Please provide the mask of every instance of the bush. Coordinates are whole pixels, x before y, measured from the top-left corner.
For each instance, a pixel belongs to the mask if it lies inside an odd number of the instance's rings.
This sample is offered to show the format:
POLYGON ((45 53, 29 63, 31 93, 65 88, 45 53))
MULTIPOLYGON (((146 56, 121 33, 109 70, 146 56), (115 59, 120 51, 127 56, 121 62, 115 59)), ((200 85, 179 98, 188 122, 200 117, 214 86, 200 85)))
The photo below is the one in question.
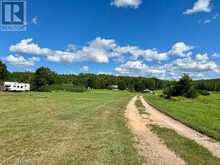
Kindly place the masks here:
POLYGON ((125 82, 124 81, 120 81, 122 82, 119 82, 118 86, 119 90, 125 90, 127 87, 125 82))
POLYGON ((43 85, 45 86, 38 87, 37 90, 39 92, 51 92, 51 90, 49 86, 47 85, 43 85))
POLYGON ((201 95, 208 96, 210 95, 209 91, 205 90, 201 90, 200 93, 201 95))
POLYGON ((50 86, 54 84, 55 84, 55 80, 57 75, 48 68, 40 67, 42 68, 37 69, 35 73, 35 77, 32 83, 33 87, 34 90, 44 92, 51 91, 50 86))
POLYGON ((174 87, 170 85, 171 86, 169 86, 163 90, 163 95, 161 96, 166 96, 164 97, 170 99, 171 97, 172 95, 173 97, 174 90, 173 92, 174 87))
POLYGON ((189 90, 185 93, 184 94, 185 97, 190 98, 196 98, 198 95, 198 93, 196 89, 192 86, 193 87, 189 88, 189 90))
POLYGON ((168 87, 164 89, 163 93, 165 96, 165 97, 169 99, 173 96, 183 96, 189 98, 196 98, 198 96, 198 92, 197 91, 194 87, 192 81, 192 79, 187 75, 183 75, 183 76, 179 81, 174 83, 173 85, 169 85, 168 87))

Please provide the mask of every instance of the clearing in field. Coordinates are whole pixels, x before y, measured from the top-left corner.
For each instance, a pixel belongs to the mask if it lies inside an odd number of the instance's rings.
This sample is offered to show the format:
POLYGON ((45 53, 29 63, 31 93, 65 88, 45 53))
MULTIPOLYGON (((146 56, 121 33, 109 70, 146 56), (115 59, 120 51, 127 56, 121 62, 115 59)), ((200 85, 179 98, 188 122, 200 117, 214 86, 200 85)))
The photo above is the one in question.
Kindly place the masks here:
MULTIPOLYGON (((171 120, 159 115, 155 118, 156 109, 152 111, 142 97, 134 97, 135 93, 105 90, 94 90, 82 93, 64 92, 39 93, 35 92, 31 93, 0 93, 0 164, 4 165, 13 164, 43 164, 54 165, 77 164, 136 165, 140 164, 155 165, 169 165, 174 163, 178 165, 188 164, 193 165, 197 165, 198 162, 202 165, 212 164, 219 165, 219 159, 215 156, 218 152, 215 153, 197 142, 183 136, 173 127, 160 127, 160 120, 166 124, 171 120)), ((201 111, 209 111, 202 106, 206 101, 210 101, 208 105, 212 115, 205 115, 211 119, 219 115, 215 99, 218 99, 219 94, 215 93, 208 97, 200 97, 194 100, 190 100, 182 98, 178 101, 167 100, 155 95, 147 95, 146 99, 157 106, 157 102, 161 103, 161 107, 163 107, 175 105, 172 111, 163 111, 178 119, 181 114, 187 116, 189 112, 181 108, 180 104, 187 106, 191 102, 191 119, 194 123, 202 117, 201 111), (202 108, 198 110, 195 106, 197 104, 202 108), (177 113, 169 113, 173 111, 177 113), (192 102, 198 103, 195 105, 192 102), (213 112, 216 112, 215 116, 213 112)), ((207 124, 209 132, 212 127, 207 124)), ((179 125, 174 122, 174 127, 179 125)))
POLYGON ((126 92, 117 92, 104 90, 102 91, 93 91, 82 93, 61 92, 43 93, 31 93, 31 95, 26 93, 0 93, 0 164, 24 164, 30 162, 37 164, 63 165, 68 164, 126 164, 139 164, 138 156, 132 145, 132 136, 127 128, 124 113, 127 103, 134 94, 126 92))

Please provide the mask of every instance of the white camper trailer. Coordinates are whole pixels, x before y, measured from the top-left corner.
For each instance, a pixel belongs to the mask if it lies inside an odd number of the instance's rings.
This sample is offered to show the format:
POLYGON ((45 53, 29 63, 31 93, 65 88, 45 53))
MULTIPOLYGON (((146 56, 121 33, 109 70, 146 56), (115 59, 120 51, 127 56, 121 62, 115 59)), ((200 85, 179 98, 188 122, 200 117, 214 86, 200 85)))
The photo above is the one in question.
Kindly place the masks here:
POLYGON ((9 91, 20 92, 30 91, 30 84, 26 83, 11 82, 4 82, 3 86, 3 90, 5 91, 9 91))

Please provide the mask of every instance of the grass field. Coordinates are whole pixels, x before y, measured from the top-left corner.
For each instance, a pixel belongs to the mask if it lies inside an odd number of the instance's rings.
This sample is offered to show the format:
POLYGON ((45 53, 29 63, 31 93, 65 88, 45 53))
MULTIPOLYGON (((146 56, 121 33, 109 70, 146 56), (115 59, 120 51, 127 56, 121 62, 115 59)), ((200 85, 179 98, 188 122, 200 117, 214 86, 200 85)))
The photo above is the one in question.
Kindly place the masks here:
POLYGON ((144 97, 149 101, 149 102, 162 111, 179 120, 185 123, 193 128, 214 138, 220 140, 220 93, 213 93, 209 96, 199 96, 198 98, 194 99, 179 98, 176 100, 172 100, 166 99, 157 95, 148 95, 144 97))
POLYGON ((132 145, 134 139, 126 126, 126 122, 123 116, 126 105, 133 94, 126 92, 117 92, 104 90, 102 91, 92 91, 84 93, 57 92, 47 93, 0 93, 0 164, 6 165, 11 164, 38 164, 61 165, 75 164, 78 165, 82 164, 101 165, 105 164, 114 165, 118 164, 123 165, 139 164, 138 156, 132 145))
POLYGON ((175 152, 178 156, 182 158, 187 164, 192 165, 218 165, 220 164, 219 159, 213 156, 212 155, 208 150, 203 147, 199 145, 195 142, 179 135, 173 130, 167 128, 163 128, 159 126, 155 125, 152 125, 152 131, 155 132, 168 147, 170 149, 175 152))

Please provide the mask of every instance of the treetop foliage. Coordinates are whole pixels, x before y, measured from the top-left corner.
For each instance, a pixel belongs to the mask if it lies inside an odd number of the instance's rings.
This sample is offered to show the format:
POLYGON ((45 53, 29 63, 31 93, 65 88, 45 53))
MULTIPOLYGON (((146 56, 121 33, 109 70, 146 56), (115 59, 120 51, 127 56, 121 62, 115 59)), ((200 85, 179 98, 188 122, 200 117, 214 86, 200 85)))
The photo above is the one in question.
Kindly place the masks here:
POLYGON ((196 89, 193 84, 193 81, 188 75, 184 74, 181 79, 177 82, 173 83, 175 84, 169 85, 169 86, 165 88, 163 92, 166 97, 169 98, 172 96, 182 96, 190 98, 194 98, 198 96, 198 93, 196 89))
POLYGON ((49 89, 52 85, 54 89, 68 89, 69 91, 70 86, 78 89, 79 87, 84 90, 85 88, 100 89, 109 89, 113 85, 117 85, 120 90, 125 90, 141 92, 146 89, 153 90, 157 90, 167 88, 163 91, 167 95, 171 94, 177 96, 184 94, 184 96, 189 97, 193 92, 195 88, 199 90, 216 91, 220 91, 220 79, 212 80, 205 80, 193 81, 189 76, 185 75, 178 82, 174 81, 162 80, 155 78, 134 77, 122 76, 105 75, 103 74, 99 75, 88 73, 84 73, 77 75, 72 74, 66 75, 62 74, 58 74, 45 67, 41 67, 37 69, 35 73, 31 72, 16 72, 8 73, 7 66, 0 61, 0 82, 7 81, 13 81, 18 82, 31 83, 32 89, 33 90, 43 91, 49 89))

